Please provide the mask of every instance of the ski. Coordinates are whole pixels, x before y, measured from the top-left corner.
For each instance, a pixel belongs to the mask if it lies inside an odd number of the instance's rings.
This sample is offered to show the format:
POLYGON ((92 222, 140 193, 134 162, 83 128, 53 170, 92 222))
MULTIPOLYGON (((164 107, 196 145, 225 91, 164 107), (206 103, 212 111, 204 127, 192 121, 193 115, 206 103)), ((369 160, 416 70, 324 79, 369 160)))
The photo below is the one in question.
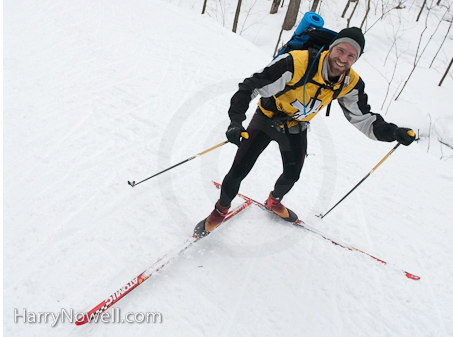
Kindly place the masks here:
MULTIPOLYGON (((159 271, 180 255, 193 244, 201 239, 199 238, 191 237, 182 244, 162 257, 138 276, 134 278, 118 290, 112 294, 92 309, 85 314, 74 323, 77 325, 82 325, 87 323, 94 319, 111 307, 154 274, 159 271)), ((222 223, 222 224, 230 219, 244 209, 253 203, 249 200, 245 200, 242 204, 229 212, 222 223)))
MULTIPOLYGON (((420 280, 420 277, 403 270, 381 259, 375 257, 370 254, 356 248, 351 245, 330 238, 325 234, 318 230, 306 224, 299 219, 292 224, 296 226, 301 227, 308 231, 318 235, 334 244, 352 251, 356 251, 364 254, 386 265, 387 265, 400 272, 403 272, 407 278, 414 280, 420 280)), ((267 209, 264 204, 242 194, 238 193, 239 197, 246 201, 249 201, 262 209, 269 211, 273 214, 271 210, 267 209)), ((221 188, 221 184, 217 183, 218 182, 213 182, 215 186, 219 189, 221 188)))

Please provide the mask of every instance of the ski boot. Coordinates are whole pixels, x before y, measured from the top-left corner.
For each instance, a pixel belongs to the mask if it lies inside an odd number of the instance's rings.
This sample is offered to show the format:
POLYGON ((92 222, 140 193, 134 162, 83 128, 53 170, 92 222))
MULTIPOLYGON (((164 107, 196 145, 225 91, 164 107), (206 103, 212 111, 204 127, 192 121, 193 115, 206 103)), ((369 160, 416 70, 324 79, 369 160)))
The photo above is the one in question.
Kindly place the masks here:
POLYGON ((226 216, 231 205, 224 207, 220 205, 218 200, 214 209, 209 216, 205 219, 199 222, 195 227, 193 236, 199 239, 204 237, 208 235, 216 228, 221 224, 226 216))
POLYGON ((294 222, 298 220, 298 216, 292 211, 281 204, 281 199, 283 198, 275 198, 272 194, 273 190, 269 195, 268 199, 265 203, 266 208, 270 210, 284 220, 290 222, 294 222))

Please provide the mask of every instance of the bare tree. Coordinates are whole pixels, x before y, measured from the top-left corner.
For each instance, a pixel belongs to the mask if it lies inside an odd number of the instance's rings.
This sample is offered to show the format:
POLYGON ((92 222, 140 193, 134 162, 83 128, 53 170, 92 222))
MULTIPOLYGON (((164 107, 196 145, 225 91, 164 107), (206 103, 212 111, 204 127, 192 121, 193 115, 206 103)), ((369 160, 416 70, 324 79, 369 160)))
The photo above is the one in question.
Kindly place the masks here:
MULTIPOLYGON (((442 144, 452 149, 453 149, 453 146, 452 146, 449 144, 445 142, 441 139, 439 140, 438 140, 441 145, 440 147, 441 149, 441 155, 440 160, 444 160, 443 147, 442 149, 442 144)), ((453 155, 451 155, 445 159, 446 161, 447 160, 453 157, 453 155)))
POLYGON ((434 61, 439 53, 449 33, 452 26, 453 20, 453 18, 450 22, 450 24, 446 34, 444 37, 444 38, 441 44, 432 61, 430 65, 430 69, 431 68, 434 62, 434 61))
POLYGON ((278 9, 281 2, 281 0, 273 0, 270 12, 270 14, 274 14, 278 12, 278 9))
POLYGON ((318 5, 320 0, 314 0, 310 11, 312 12, 316 12, 318 5))
POLYGON ((233 26, 233 32, 236 33, 238 22, 240 12, 242 1, 243 0, 238 0, 238 2, 235 15, 233 26))
POLYGON ((387 114, 393 102, 397 92, 401 85, 402 81, 394 85, 395 75, 398 68, 400 58, 406 51, 400 52, 398 48, 397 42, 403 33, 401 33, 402 26, 401 15, 398 15, 398 25, 396 28, 392 23, 393 35, 393 41, 391 46, 385 58, 382 68, 386 68, 386 65, 389 57, 394 49, 395 58, 393 68, 393 72, 389 81, 386 76, 383 76, 386 80, 388 84, 386 93, 383 102, 381 106, 381 110, 383 110, 390 92, 391 86, 395 86, 396 88, 391 98, 389 98, 388 103, 385 114, 387 114))
POLYGON ((382 21, 385 16, 391 11, 395 9, 402 9, 406 8, 404 5, 404 4, 406 0, 404 1, 399 1, 398 5, 387 10, 382 5, 382 13, 381 17, 374 22, 370 27, 366 29, 364 33, 367 33, 371 28, 377 24, 377 22, 382 21))
POLYGON ((279 36, 274 52, 273 57, 275 57, 277 53, 277 52, 279 49, 279 45, 283 31, 283 26, 280 32, 279 36))
POLYGON ((284 21, 283 26, 283 30, 291 30, 294 26, 296 22, 300 6, 301 0, 290 0, 287 11, 284 21))
MULTIPOLYGON (((386 101, 388 97, 389 91, 395 76, 401 53, 398 52, 398 48, 397 43, 396 43, 399 37, 399 33, 401 26, 401 20, 399 20, 399 24, 395 32, 395 29, 394 31, 393 38, 393 42, 391 47, 385 59, 384 64, 384 68, 385 66, 388 58, 394 47, 395 49, 395 54, 396 60, 395 60, 393 72, 391 76, 390 80, 389 80, 384 76, 388 83, 387 90, 381 107, 381 111, 383 109, 386 101)), ((392 102, 392 100, 391 100, 387 108, 387 113, 390 106, 392 102)))
POLYGON ((280 32, 279 36, 274 52, 274 56, 276 55, 279 48, 279 45, 283 31, 284 30, 291 30, 294 26, 296 22, 301 0, 290 0, 290 1, 281 31, 280 32))
POLYGON ((449 64, 449 65, 446 70, 438 86, 441 86, 444 80, 452 65, 453 61, 453 56, 452 59, 449 64))
POLYGON ((432 118, 430 113, 428 113, 429 119, 430 117, 430 122, 428 132, 428 145, 427 152, 429 152, 430 146, 431 128, 432 130, 432 118))
POLYGON ((209 8, 207 5, 206 9, 206 13, 217 21, 221 23, 224 28, 226 25, 228 8, 227 9, 228 4, 224 1, 212 1, 211 0, 209 8))
POLYGON ((424 1, 421 8, 416 20, 416 22, 418 22, 422 13, 423 10, 427 2, 427 0, 424 0, 424 1))
MULTIPOLYGON (((391 85, 394 79, 394 78, 397 68, 399 60, 399 58, 398 54, 397 54, 397 58, 395 62, 393 72, 391 76, 391 79, 389 80, 386 79, 388 84, 386 92, 381 108, 381 110, 383 109, 389 93, 391 85)), ((391 100, 387 108, 386 115, 392 102, 391 100)), ((397 49, 396 52, 397 53, 397 49)))
POLYGON ((240 31, 240 35, 241 34, 256 23, 257 22, 252 22, 252 23, 246 26, 246 23, 249 17, 252 10, 256 4, 258 0, 253 0, 255 1, 251 3, 249 2, 248 4, 249 6, 245 8, 245 17, 243 20, 242 26, 240 31))
POLYGON ((359 1, 357 0, 357 1, 350 16, 347 20, 347 26, 349 29, 350 24, 350 20, 351 20, 358 5, 359 1))
POLYGON ((341 18, 344 18, 349 7, 351 2, 357 2, 357 0, 348 0, 348 1, 341 16, 341 18))
POLYGON ((417 48, 414 60, 414 64, 412 69, 402 88, 395 99, 396 100, 398 99, 410 79, 418 64, 422 56, 433 37, 437 31, 446 14, 449 12, 449 8, 444 15, 440 20, 436 28, 433 33, 429 38, 426 44, 420 54, 419 53, 423 36, 425 32, 428 27, 428 19, 430 12, 430 8, 428 8, 428 15, 426 16, 425 23, 425 27, 420 36, 419 42, 417 48))
POLYGON ((366 20, 370 10, 371 5, 370 1, 371 3, 371 0, 368 0, 367 5, 367 7, 365 15, 363 20, 360 26, 360 28, 361 30, 366 20))

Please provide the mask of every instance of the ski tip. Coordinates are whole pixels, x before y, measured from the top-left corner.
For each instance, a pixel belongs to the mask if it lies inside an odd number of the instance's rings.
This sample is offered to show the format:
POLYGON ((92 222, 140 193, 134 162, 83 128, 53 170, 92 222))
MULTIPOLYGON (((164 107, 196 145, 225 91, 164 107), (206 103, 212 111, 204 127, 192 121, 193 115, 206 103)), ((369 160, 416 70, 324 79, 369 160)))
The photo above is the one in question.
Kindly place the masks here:
POLYGON ((90 322, 93 317, 94 314, 92 312, 91 317, 90 317, 89 313, 84 313, 83 316, 78 319, 75 323, 77 326, 83 325, 90 322))
POLYGON ((416 280, 420 280, 420 277, 409 273, 407 271, 406 273, 406 277, 410 279, 416 280))
POLYGON ((85 316, 82 318, 81 318, 74 323, 79 326, 82 325, 83 325, 89 322, 89 320, 87 320, 85 316))

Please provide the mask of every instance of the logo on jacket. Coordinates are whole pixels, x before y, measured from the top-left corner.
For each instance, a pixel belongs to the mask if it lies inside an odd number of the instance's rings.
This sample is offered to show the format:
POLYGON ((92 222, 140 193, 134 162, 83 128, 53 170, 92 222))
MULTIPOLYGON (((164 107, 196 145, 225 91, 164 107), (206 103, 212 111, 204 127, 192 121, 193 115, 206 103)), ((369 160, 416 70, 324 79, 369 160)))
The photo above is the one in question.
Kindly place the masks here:
POLYGON ((319 100, 313 101, 312 97, 304 109, 304 105, 298 100, 297 100, 290 104, 297 110, 294 114, 293 117, 297 119, 302 119, 308 115, 314 113, 318 111, 321 104, 321 100, 319 100))

